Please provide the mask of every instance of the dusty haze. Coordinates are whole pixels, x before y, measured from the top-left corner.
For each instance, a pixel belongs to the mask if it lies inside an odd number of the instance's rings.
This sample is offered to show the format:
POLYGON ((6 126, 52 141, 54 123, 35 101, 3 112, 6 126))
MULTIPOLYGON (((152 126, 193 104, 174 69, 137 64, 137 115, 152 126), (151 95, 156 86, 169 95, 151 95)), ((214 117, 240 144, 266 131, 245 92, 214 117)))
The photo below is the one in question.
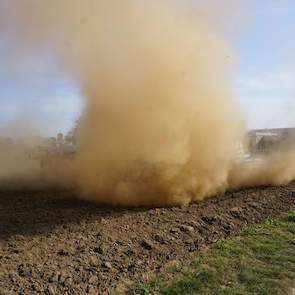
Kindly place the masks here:
MULTIPOLYGON (((13 21, 24 52, 30 54, 45 44, 52 46, 66 72, 75 79, 85 100, 85 108, 82 115, 79 133, 79 150, 75 164, 70 173, 72 182, 82 197, 100 202, 128 205, 164 205, 183 204, 217 194, 233 187, 286 182, 294 178, 285 168, 289 161, 279 165, 285 173, 275 173, 270 177, 261 176, 267 170, 276 168, 283 157, 272 166, 272 160, 257 169, 241 168, 239 174, 233 173, 236 143, 242 140, 244 132, 240 110, 232 92, 233 54, 216 23, 212 23, 212 15, 217 14, 213 6, 207 5, 195 13, 191 13, 192 1, 144 1, 130 0, 122 1, 108 0, 86 1, 78 0, 48 1, 24 0, 20 3, 15 1, 4 3, 10 14, 9 24, 13 21), (275 181, 275 176, 285 180, 275 181)), ((219 10, 219 14, 224 22, 228 12, 219 10)), ((68 178, 59 177, 61 182, 69 182, 68 178)))

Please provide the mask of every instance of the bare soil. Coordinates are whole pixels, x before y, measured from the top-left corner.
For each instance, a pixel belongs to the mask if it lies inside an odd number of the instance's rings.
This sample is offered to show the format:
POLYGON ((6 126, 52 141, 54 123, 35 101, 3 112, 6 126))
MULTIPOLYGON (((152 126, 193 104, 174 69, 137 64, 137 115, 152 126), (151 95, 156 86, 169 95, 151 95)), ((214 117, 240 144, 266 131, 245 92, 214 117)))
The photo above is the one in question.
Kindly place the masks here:
POLYGON ((280 215, 295 206, 295 183, 283 187, 261 187, 232 192, 182 208, 113 208, 77 200, 69 193, 48 192, 30 193, 0 193, 0 294, 106 294, 115 289, 125 292, 132 283, 141 280, 146 280, 154 274, 166 274, 167 268, 188 263, 197 252, 220 239, 237 234, 243 227, 264 221, 267 217, 280 215))

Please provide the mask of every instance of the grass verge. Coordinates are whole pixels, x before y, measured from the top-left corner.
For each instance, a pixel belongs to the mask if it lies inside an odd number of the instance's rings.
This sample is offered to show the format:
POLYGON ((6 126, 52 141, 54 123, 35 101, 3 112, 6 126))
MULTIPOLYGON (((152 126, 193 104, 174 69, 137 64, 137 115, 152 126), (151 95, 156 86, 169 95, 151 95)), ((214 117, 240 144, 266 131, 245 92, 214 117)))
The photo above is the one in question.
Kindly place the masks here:
POLYGON ((246 228, 239 236, 231 239, 220 241, 215 244, 204 254, 200 254, 192 264, 190 269, 172 282, 164 282, 159 278, 155 278, 147 284, 136 284, 132 292, 139 295, 156 294, 174 295, 189 294, 238 294, 242 295, 251 294, 295 294, 295 210, 289 211, 289 214, 283 217, 274 219, 269 219, 263 224, 246 228))

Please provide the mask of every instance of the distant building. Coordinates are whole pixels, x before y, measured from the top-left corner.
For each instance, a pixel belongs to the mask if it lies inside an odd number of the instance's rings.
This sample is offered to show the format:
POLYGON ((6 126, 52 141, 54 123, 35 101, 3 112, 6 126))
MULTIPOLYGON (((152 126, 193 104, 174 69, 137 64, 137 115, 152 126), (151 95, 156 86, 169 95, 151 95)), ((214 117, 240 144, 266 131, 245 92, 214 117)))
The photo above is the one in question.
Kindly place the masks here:
POLYGON ((275 128, 273 129, 260 129, 252 130, 248 132, 247 136, 249 151, 253 153, 266 153, 271 151, 275 149, 286 145, 295 144, 295 128, 275 128))

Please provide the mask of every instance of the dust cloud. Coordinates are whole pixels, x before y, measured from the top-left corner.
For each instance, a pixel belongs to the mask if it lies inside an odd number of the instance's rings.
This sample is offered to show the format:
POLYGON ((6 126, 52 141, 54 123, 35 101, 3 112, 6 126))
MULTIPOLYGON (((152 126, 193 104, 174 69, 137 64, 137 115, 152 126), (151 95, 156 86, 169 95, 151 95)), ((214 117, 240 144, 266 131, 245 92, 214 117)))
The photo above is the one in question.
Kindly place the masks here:
POLYGON ((21 127, 27 124, 21 124, 21 121, 17 120, 14 125, 12 130, 10 126, 6 131, 10 130, 9 135, 15 137, 2 137, 0 143, 0 192, 10 192, 25 191, 30 192, 48 190, 71 189, 74 187, 73 182, 73 167, 74 163, 70 162, 67 158, 55 156, 50 156, 41 137, 27 127, 23 128, 21 127), (14 134, 13 130, 15 128, 16 133, 14 134))
POLYGON ((238 164, 234 165, 229 175, 229 189, 237 189, 265 185, 272 185, 279 186, 286 185, 295 179, 295 148, 294 144, 292 145, 286 146, 274 151, 267 155, 262 156, 257 160, 251 163, 238 164))
MULTIPOLYGON (((78 84, 85 103, 79 128, 78 151, 73 163, 65 168, 67 177, 58 177, 59 182, 76 189, 83 198, 99 202, 126 205, 164 205, 185 204, 221 193, 228 189, 267 183, 281 184, 293 179, 293 170, 289 175, 289 161, 278 156, 255 169, 241 167, 237 174, 235 162, 236 144, 241 141, 245 133, 240 111, 232 89, 233 67, 232 52, 228 43, 217 26, 210 19, 210 11, 215 9, 206 4, 199 12, 191 1, 144 1, 130 0, 122 1, 108 0, 86 1, 79 0, 47 1, 25 0, 5 2, 17 34, 22 43, 22 48, 29 54, 45 44, 52 47, 67 72, 78 84), (193 14, 192 7, 197 11, 193 14)), ((50 179, 50 174, 44 178, 50 179)))

